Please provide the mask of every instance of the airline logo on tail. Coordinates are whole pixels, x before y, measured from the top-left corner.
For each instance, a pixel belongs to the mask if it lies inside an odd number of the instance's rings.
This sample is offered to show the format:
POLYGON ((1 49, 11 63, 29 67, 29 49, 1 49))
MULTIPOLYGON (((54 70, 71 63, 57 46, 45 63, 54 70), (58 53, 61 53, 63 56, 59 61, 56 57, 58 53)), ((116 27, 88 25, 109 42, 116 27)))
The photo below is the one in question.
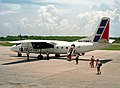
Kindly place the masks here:
POLYGON ((107 42, 109 39, 109 30, 110 18, 104 17, 103 17, 98 28, 94 38, 93 41, 94 42, 107 42))

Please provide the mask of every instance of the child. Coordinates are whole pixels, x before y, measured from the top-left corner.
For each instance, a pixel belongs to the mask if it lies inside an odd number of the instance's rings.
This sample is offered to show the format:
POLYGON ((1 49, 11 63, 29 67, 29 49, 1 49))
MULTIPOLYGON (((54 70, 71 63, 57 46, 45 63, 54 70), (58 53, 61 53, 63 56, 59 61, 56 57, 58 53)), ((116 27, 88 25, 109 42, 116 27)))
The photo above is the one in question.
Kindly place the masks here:
POLYGON ((90 64, 89 62, 91 68, 94 68, 94 62, 95 60, 93 55, 91 58, 90 64))

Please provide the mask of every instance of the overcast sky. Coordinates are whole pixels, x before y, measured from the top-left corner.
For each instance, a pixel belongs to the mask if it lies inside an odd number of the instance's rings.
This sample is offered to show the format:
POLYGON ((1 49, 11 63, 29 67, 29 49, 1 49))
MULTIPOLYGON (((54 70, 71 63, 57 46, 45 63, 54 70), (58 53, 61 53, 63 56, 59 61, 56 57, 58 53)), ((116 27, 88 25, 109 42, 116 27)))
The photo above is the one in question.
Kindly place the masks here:
POLYGON ((93 34, 99 23, 100 19, 101 18, 107 16, 105 17, 110 17, 111 21, 110 28, 110 36, 113 37, 120 37, 120 0, 0 0, 0 36, 15 35, 20 35, 18 34, 27 35, 47 35, 49 36, 54 35, 77 36, 89 36, 93 34))

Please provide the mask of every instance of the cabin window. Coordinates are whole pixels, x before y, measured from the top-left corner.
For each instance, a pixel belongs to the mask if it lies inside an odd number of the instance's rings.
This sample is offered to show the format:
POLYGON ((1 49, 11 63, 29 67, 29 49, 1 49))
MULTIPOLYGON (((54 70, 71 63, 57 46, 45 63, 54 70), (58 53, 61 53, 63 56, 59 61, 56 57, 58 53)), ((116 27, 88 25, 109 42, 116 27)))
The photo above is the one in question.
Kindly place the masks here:
POLYGON ((60 47, 55 47, 58 49, 60 47))
POLYGON ((63 47, 60 48, 63 49, 63 47))
POLYGON ((68 47, 65 48, 68 49, 68 47))

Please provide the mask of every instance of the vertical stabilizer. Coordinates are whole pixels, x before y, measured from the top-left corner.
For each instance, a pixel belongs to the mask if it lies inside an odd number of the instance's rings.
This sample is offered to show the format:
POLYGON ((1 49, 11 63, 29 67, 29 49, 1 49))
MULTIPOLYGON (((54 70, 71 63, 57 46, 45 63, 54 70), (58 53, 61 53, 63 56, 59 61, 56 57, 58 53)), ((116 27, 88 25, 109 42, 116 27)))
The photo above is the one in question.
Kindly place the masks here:
POLYGON ((108 42, 109 38, 109 28, 110 22, 110 18, 106 17, 103 17, 101 20, 101 21, 97 29, 96 33, 95 33, 93 38, 93 42, 99 42, 103 43, 104 41, 104 43, 107 42, 108 42))

